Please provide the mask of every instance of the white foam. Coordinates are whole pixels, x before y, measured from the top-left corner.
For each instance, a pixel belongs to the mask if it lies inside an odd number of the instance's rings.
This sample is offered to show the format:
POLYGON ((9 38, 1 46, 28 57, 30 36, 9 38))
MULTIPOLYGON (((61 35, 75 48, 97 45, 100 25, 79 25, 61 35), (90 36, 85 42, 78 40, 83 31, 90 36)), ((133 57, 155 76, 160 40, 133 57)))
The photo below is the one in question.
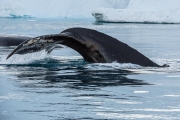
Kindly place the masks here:
POLYGON ((165 97, 180 97, 180 95, 168 94, 170 95, 162 95, 165 97))
POLYGON ((24 98, 24 96, 19 94, 11 93, 9 93, 5 95, 1 95, 0 98, 0 102, 2 102, 6 100, 13 99, 20 100, 24 98))
MULTIPOLYGON (((180 72, 180 68, 179 59, 169 59, 171 60, 165 59, 159 59, 155 62, 157 63, 161 63, 170 65, 170 67, 164 67, 160 68, 156 67, 144 67, 136 64, 128 63, 119 63, 115 62, 109 63, 88 63, 83 65, 83 67, 88 69, 91 70, 126 70, 131 71, 134 73, 156 74, 175 73, 180 72)), ((82 56, 76 55, 78 56, 60 56, 58 53, 57 55, 52 53, 51 55, 46 55, 48 54, 44 50, 39 52, 22 55, 15 54, 7 60, 6 59, 7 55, 2 55, 0 59, 0 65, 17 64, 30 64, 35 62, 36 61, 40 61, 47 58, 51 58, 57 60, 61 62, 66 62, 74 60, 76 61, 80 61, 80 63, 78 64, 84 63, 83 60, 82 56)), ((177 74, 173 74, 175 75, 167 75, 167 77, 174 77, 179 78, 180 76, 177 74)), ((152 59, 156 59, 158 58, 154 58, 152 59)), ((1 66, 0 68, 1 70, 1 66)))
POLYGON ((28 64, 37 60, 45 59, 47 56, 48 58, 47 53, 44 49, 43 51, 41 51, 33 53, 24 54, 24 55, 15 54, 12 56, 7 60, 6 61, 6 56, 5 56, 2 58, 1 59, 0 64, 28 64))
POLYGON ((101 70, 107 69, 105 70, 110 69, 138 69, 143 68, 143 67, 136 64, 128 63, 120 63, 114 62, 112 63, 98 63, 88 64, 86 67, 86 68, 91 69, 96 69, 100 70, 103 69, 101 70))

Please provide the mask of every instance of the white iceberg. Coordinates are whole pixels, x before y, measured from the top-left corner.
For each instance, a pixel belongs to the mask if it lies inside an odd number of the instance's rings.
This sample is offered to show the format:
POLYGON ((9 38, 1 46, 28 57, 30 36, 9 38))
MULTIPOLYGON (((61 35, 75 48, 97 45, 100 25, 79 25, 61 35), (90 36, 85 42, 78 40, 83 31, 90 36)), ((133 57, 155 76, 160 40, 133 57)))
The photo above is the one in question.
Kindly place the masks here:
POLYGON ((25 18, 29 17, 42 18, 92 18, 93 20, 93 16, 91 16, 92 9, 93 10, 101 7, 110 8, 123 8, 127 7, 129 0, 92 0, 94 1, 86 0, 28 0, 0 0, 0 17, 6 17, 21 18, 21 17, 25 18))
POLYGON ((96 19, 97 21, 108 22, 127 22, 154 23, 180 23, 180 0, 138 0, 130 0, 129 4, 128 4, 127 8, 123 9, 105 8, 99 8, 93 11, 92 14, 96 19))

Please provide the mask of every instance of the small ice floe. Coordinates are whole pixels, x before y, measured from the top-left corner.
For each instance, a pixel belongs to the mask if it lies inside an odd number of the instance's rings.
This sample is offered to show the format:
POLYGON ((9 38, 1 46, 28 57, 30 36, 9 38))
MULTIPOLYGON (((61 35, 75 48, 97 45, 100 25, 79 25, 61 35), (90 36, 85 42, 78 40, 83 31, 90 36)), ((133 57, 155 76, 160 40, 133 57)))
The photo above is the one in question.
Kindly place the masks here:
POLYGON ((149 93, 149 91, 134 91, 134 93, 139 94, 149 93))
POLYGON ((165 97, 180 97, 180 95, 170 94, 168 95, 162 95, 165 97))

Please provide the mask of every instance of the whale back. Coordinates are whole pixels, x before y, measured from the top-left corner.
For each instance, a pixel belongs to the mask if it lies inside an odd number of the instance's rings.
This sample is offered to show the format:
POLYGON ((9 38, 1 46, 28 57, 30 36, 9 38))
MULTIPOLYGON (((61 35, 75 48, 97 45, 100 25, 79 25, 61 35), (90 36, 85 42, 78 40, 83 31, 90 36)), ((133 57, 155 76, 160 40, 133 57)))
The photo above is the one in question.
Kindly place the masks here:
POLYGON ((7 35, 2 36, 1 34, 0 37, 0 46, 17 46, 21 43, 29 39, 30 39, 30 37, 22 36, 7 35))

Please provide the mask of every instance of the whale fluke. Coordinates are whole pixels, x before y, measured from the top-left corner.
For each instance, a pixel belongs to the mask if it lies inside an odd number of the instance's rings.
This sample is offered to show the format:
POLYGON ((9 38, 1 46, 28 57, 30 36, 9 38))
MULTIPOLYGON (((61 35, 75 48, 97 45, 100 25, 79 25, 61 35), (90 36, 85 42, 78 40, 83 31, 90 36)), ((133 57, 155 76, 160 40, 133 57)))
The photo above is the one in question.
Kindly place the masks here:
POLYGON ((119 63, 128 63, 137 64, 143 66, 156 67, 160 67, 159 65, 155 63, 145 56, 136 50, 132 48, 126 44, 114 38, 103 33, 99 32, 95 30, 84 28, 71 28, 63 31, 59 34, 46 35, 33 38, 22 43, 10 53, 7 57, 7 59, 10 57, 14 54, 23 54, 35 52, 45 49, 47 52, 51 52, 56 44, 61 44, 69 47, 75 50, 82 55, 82 56, 87 62, 98 63, 110 63, 114 61, 116 61, 119 63))

